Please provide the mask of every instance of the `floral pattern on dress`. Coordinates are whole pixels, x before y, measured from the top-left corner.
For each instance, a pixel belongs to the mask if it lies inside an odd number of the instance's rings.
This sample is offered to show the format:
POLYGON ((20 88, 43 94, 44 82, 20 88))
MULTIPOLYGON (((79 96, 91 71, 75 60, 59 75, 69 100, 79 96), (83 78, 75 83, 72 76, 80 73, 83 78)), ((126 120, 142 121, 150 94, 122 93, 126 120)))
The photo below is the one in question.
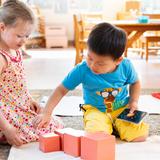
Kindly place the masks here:
POLYGON ((33 128, 32 121, 34 117, 38 115, 36 113, 30 109, 32 99, 28 91, 26 84, 26 80, 24 72, 24 68, 23 65, 21 52, 17 51, 17 57, 19 57, 19 62, 17 59, 17 61, 7 53, 3 51, 0 51, 0 55, 1 53, 6 59, 8 64, 6 68, 2 72, 1 76, 0 77, 0 109, 2 113, 8 122, 16 128, 17 128, 20 134, 21 139, 26 143, 34 141, 36 141, 39 139, 39 135, 52 132, 56 129, 63 128, 62 122, 57 118, 59 117, 54 117, 51 121, 47 128, 45 128, 37 129, 33 128))

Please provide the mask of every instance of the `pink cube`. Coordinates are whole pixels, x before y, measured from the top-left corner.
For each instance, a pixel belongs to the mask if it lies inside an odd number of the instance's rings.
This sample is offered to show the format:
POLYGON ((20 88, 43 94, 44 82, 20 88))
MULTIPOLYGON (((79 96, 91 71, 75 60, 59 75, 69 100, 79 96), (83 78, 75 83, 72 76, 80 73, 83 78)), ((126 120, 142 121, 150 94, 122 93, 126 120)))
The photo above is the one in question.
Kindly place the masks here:
POLYGON ((75 157, 79 157, 80 156, 81 144, 81 138, 85 133, 84 131, 76 130, 75 130, 70 133, 64 133, 64 152, 75 157))
POLYGON ((62 128, 64 129, 60 129, 53 131, 60 136, 60 150, 63 151, 64 151, 64 133, 70 133, 75 130, 71 128, 62 128))
POLYGON ((96 133, 86 134, 81 138, 81 159, 90 160, 115 160, 115 137, 111 135, 110 135, 100 132, 96 133))
POLYGON ((39 149, 44 152, 46 153, 47 152, 60 151, 60 136, 54 133, 46 133, 48 134, 41 135, 39 139, 39 149))

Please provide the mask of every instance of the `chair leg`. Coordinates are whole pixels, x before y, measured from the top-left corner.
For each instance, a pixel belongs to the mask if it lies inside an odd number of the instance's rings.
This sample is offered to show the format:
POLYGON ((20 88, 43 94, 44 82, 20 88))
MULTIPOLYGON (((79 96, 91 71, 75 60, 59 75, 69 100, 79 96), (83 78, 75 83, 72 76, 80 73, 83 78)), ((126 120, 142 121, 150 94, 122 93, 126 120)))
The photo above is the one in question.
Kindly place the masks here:
POLYGON ((76 47, 76 52, 75 65, 77 65, 79 63, 80 59, 80 47, 78 43, 74 46, 76 47))
POLYGON ((148 40, 146 38, 146 61, 148 61, 148 40))
POLYGON ((141 43, 141 48, 140 46, 141 50, 140 52, 141 58, 142 59, 143 59, 144 51, 145 44, 142 42, 141 43))
POLYGON ((76 54, 75 65, 77 65, 77 64, 82 62, 83 56, 83 51, 84 50, 80 49, 80 47, 76 47, 76 54))
POLYGON ((127 53, 128 49, 126 46, 124 53, 124 57, 127 57, 127 53))

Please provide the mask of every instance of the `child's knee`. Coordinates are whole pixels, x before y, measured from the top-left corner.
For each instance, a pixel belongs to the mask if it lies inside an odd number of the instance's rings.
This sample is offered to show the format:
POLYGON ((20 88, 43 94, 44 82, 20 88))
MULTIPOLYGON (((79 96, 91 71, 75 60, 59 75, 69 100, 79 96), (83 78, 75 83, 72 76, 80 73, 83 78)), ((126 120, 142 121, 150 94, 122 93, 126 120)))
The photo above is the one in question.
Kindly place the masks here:
POLYGON ((144 136, 141 136, 136 138, 131 141, 133 142, 142 142, 146 141, 146 140, 148 136, 148 135, 144 136))
POLYGON ((138 142, 145 141, 148 135, 149 129, 149 125, 143 122, 139 124, 135 124, 128 122, 123 121, 118 119, 116 119, 115 123, 116 129, 118 132, 121 139, 122 140, 128 141, 129 142, 133 141, 134 142, 138 142))

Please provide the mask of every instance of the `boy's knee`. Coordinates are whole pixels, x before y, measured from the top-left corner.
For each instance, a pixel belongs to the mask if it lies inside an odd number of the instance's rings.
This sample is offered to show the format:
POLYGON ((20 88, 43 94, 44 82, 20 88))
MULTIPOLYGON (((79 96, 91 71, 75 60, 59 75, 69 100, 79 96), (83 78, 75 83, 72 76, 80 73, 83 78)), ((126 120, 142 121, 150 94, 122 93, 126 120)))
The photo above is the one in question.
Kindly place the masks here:
POLYGON ((116 119, 115 125, 121 139, 122 140, 124 140, 130 142, 140 142, 145 141, 148 135, 149 129, 149 125, 143 122, 139 124, 135 124, 128 122, 123 121, 118 119, 116 119))
POLYGON ((142 142, 146 141, 146 140, 148 136, 148 135, 144 136, 141 136, 136 138, 131 141, 132 142, 142 142))

